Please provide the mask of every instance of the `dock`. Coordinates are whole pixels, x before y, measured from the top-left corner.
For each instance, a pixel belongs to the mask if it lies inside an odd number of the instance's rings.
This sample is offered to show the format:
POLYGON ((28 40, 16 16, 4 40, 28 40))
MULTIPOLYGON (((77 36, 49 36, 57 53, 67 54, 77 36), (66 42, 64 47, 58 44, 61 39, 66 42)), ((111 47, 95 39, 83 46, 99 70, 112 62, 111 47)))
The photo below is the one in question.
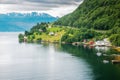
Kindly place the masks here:
POLYGON ((112 64, 120 64, 120 60, 112 60, 112 64))
POLYGON ((114 61, 113 59, 112 62, 114 64, 120 64, 120 55, 115 55, 114 57, 114 61))

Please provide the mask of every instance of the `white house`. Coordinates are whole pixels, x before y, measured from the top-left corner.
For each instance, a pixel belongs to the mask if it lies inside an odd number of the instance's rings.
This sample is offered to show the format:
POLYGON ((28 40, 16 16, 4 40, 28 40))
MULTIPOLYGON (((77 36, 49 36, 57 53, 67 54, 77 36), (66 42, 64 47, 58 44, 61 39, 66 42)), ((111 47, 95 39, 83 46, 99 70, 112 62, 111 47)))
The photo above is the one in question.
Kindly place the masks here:
POLYGON ((106 39, 103 39, 105 40, 95 42, 95 45, 98 46, 111 46, 110 42, 106 39))
POLYGON ((54 32, 50 32, 49 35, 52 36, 54 35, 54 32))

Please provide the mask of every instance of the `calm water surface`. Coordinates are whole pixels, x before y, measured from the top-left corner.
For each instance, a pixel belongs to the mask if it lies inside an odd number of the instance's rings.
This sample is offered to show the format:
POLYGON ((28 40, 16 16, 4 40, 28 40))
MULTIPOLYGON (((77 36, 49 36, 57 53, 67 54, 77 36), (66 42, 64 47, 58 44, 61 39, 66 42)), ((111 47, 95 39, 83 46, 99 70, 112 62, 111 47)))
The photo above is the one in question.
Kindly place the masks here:
MULTIPOLYGON (((91 49, 87 47, 81 47, 83 46, 77 47, 69 45, 45 44, 22 44, 18 43, 17 37, 18 33, 0 33, 0 80, 120 80, 120 67, 118 66, 113 65, 110 63, 107 64, 103 63, 104 58, 103 57, 99 57, 96 55, 97 51, 97 50, 93 48, 91 49)), ((111 51, 112 50, 108 50, 107 52, 103 51, 104 54, 107 54, 108 51, 109 52, 108 55, 111 51)))

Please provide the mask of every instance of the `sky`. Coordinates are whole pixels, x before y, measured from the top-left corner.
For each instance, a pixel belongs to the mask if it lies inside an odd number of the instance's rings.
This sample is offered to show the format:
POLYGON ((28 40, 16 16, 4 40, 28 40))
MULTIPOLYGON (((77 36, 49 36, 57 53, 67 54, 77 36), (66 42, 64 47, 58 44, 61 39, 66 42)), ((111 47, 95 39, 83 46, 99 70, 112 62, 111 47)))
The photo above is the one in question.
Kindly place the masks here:
POLYGON ((72 12, 81 4, 83 0, 0 0, 0 13, 4 13, 17 12, 23 13, 34 12, 47 13, 53 16, 58 16, 60 17, 72 12))

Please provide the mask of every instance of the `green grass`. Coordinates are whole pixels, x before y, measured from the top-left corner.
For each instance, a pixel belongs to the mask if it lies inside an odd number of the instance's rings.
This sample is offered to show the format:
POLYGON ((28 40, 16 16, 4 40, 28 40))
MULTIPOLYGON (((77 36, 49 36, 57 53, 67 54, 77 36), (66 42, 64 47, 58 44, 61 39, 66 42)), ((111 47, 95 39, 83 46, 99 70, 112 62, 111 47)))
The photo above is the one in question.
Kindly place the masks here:
POLYGON ((54 27, 46 29, 50 32, 58 32, 62 30, 62 28, 58 27, 54 27))
POLYGON ((53 42, 59 42, 62 36, 65 32, 66 31, 62 29, 64 28, 56 27, 51 27, 53 28, 48 28, 47 31, 48 33, 44 33, 44 32, 40 35, 35 35, 35 37, 34 41, 35 41, 39 38, 40 38, 44 41, 53 42), (53 36, 49 35, 49 31, 50 32, 54 32, 54 35, 53 36))
POLYGON ((105 33, 109 30, 95 30, 96 32, 105 33))

